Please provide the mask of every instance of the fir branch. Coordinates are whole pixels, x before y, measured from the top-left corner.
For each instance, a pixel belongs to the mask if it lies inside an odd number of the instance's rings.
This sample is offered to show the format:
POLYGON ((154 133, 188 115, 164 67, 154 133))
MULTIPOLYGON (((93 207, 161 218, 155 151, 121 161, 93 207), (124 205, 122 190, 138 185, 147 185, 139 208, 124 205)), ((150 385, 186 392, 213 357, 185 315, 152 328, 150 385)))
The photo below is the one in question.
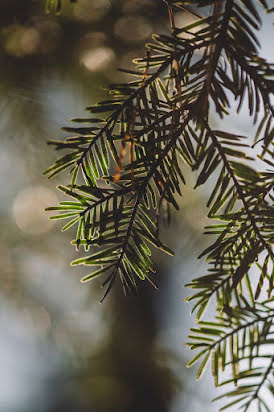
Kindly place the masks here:
MULTIPOLYGON (((273 89, 273 66, 258 55, 259 44, 256 33, 262 21, 252 0, 228 0, 222 1, 210 0, 205 4, 212 6, 212 15, 198 20, 182 28, 175 27, 174 13, 177 7, 185 8, 185 2, 166 1, 170 22, 170 34, 154 36, 154 43, 148 44, 146 57, 135 61, 137 69, 124 72, 139 77, 137 81, 111 86, 112 98, 87 109, 94 113, 110 113, 105 120, 100 118, 75 120, 92 124, 88 127, 66 128, 64 131, 75 132, 78 136, 69 137, 63 142, 49 142, 58 150, 67 149, 71 151, 60 158, 45 172, 51 177, 70 167, 72 176, 70 185, 59 188, 73 200, 61 202, 59 206, 47 209, 59 212, 53 219, 69 219, 62 230, 77 226, 76 237, 73 242, 78 250, 82 246, 88 251, 90 247, 100 247, 99 252, 75 260, 72 264, 100 267, 83 278, 83 282, 103 276, 104 300, 119 275, 125 293, 136 293, 137 279, 146 280, 155 285, 149 274, 154 271, 149 244, 171 253, 159 238, 159 224, 162 201, 179 209, 175 195, 182 195, 181 185, 185 183, 179 159, 199 173, 195 189, 217 174, 207 205, 209 209, 208 218, 221 221, 206 227, 206 233, 219 237, 199 257, 206 256, 211 266, 207 275, 192 280, 189 286, 199 290, 187 300, 196 300, 192 311, 197 310, 197 328, 192 328, 190 348, 201 350, 188 365, 202 359, 198 374, 199 378, 212 357, 212 373, 218 386, 220 371, 230 366, 233 378, 220 384, 234 383, 237 388, 221 396, 235 399, 221 409, 240 405, 247 410, 256 399, 260 408, 268 408, 260 393, 268 381, 273 368, 273 358, 270 354, 260 355, 259 348, 273 342, 273 312, 268 301, 259 303, 264 285, 268 282, 268 296, 273 292, 274 260, 272 248, 274 223, 272 202, 273 174, 267 170, 261 173, 244 162, 251 160, 245 153, 249 146, 244 137, 221 130, 213 130, 208 119, 213 107, 221 118, 229 113, 228 90, 238 101, 238 114, 246 92, 249 111, 256 124, 261 103, 265 112, 258 125, 255 142, 262 142, 262 152, 260 156, 267 168, 272 167, 273 116, 274 112, 270 96, 273 89), (201 321, 207 305, 216 296, 216 322, 201 321), (272 360, 266 368, 253 368, 253 358, 272 360), (250 268, 258 269, 258 281, 253 292, 250 268), (245 385, 237 383, 253 377, 260 378, 258 382, 245 385), (112 154, 116 171, 113 178, 108 154, 112 154), (240 371, 244 359, 250 360, 249 368, 240 371), (124 159, 128 142, 130 146, 129 163, 124 159), (122 146, 119 157, 116 146, 119 142, 122 146), (230 346, 230 356, 227 355, 226 345, 230 346)), ((203 0, 193 0, 190 5, 201 7, 205 5, 203 0)), ((260 0, 261 7, 267 9, 266 1, 260 0)))
POLYGON ((232 170, 223 150, 219 142, 206 121, 202 119, 202 122, 209 135, 211 138, 214 145, 218 151, 221 157, 225 167, 230 176, 233 181, 239 197, 242 203, 246 213, 251 223, 255 233, 258 239, 259 239, 263 246, 268 252, 270 256, 274 259, 274 255, 270 246, 265 240, 261 234, 254 217, 250 210, 241 186, 235 176, 232 170))
POLYGON ((266 369, 261 381, 258 386, 255 392, 252 396, 248 403, 246 405, 245 411, 249 410, 248 409, 248 408, 253 401, 258 398, 259 392, 265 383, 266 379, 267 379, 269 374, 273 371, 274 357, 274 355, 273 355, 269 363, 269 365, 266 369))
POLYGON ((218 35, 214 43, 215 49, 213 53, 210 57, 210 61, 208 71, 208 75, 206 81, 202 90, 197 104, 201 103, 201 107, 205 108, 204 114, 208 110, 207 105, 208 94, 210 93, 210 86, 214 77, 221 54, 224 47, 226 37, 233 9, 234 0, 226 0, 224 12, 223 16, 220 30, 218 35))
POLYGON ((83 153, 81 157, 77 162, 78 166, 82 164, 83 160, 88 152, 89 152, 94 143, 107 131, 113 121, 114 120, 118 118, 118 117, 122 112, 134 99, 138 97, 138 95, 158 77, 169 65, 172 60, 171 56, 165 60, 157 71, 153 74, 142 84, 140 88, 135 90, 122 104, 110 117, 106 124, 100 131, 96 136, 94 140, 89 144, 83 153))

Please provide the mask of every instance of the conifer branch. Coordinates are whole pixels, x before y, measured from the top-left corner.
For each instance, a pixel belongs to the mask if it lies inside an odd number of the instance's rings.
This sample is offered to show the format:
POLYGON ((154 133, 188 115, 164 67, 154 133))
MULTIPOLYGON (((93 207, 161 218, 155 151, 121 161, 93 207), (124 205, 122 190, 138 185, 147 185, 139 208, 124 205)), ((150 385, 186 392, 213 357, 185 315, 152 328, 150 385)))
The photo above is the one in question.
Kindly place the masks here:
MULTIPOLYGON (((234 399, 221 409, 240 405, 246 412, 255 399, 260 410, 269 410, 261 394, 268 384, 273 368, 273 356, 269 353, 260 354, 259 349, 273 343, 273 309, 271 305, 274 278, 273 233, 273 174, 269 169, 272 165, 273 111, 272 100, 274 66, 258 55, 259 44, 256 33, 261 23, 259 14, 252 0, 209 0, 206 4, 212 6, 212 15, 202 18, 196 13, 197 21, 181 28, 175 27, 174 12, 179 7, 186 9, 185 2, 166 1, 170 24, 170 34, 154 35, 154 42, 147 45, 145 57, 135 60, 136 70, 121 70, 138 78, 134 81, 110 86, 111 98, 88 108, 91 113, 98 114, 98 118, 74 120, 89 124, 85 127, 68 127, 63 130, 77 134, 62 141, 49 142, 58 150, 68 149, 68 153, 59 158, 46 172, 50 178, 70 167, 71 183, 60 188, 70 199, 47 209, 59 212, 53 219, 70 219, 62 230, 77 227, 74 245, 92 253, 73 261, 72 265, 96 266, 94 270, 81 280, 85 282, 100 277, 106 289, 102 300, 108 295, 116 279, 120 278, 124 292, 136 294, 138 280, 147 280, 156 287, 151 274, 155 271, 151 257, 151 245, 172 255, 171 250, 158 238, 162 201, 178 210, 177 196, 182 195, 185 182, 183 168, 187 166, 199 173, 195 188, 205 184, 210 178, 214 181, 207 205, 209 218, 217 222, 206 227, 206 233, 218 237, 199 257, 207 256, 210 265, 208 274, 191 280, 189 286, 197 291, 186 300, 195 301, 192 312, 197 310, 197 328, 191 328, 189 347, 198 351, 188 366, 202 360, 196 377, 200 378, 211 356, 215 384, 221 386, 234 382, 236 388, 220 396, 234 399), (262 104, 264 113, 258 125, 255 141, 262 149, 260 158, 267 167, 262 171, 248 165, 254 160, 245 154, 250 146, 245 137, 222 130, 213 130, 208 119, 214 112, 222 118, 230 114, 230 100, 226 92, 232 93, 238 102, 237 113, 245 103, 256 124, 262 104), (216 321, 202 321, 207 305, 216 297, 216 321), (253 359, 271 359, 266 367, 253 367, 253 359), (220 376, 227 367, 231 368, 231 379, 220 383, 220 376), (263 302, 266 284, 269 300, 263 302), (258 379, 246 385, 240 382, 251 379, 258 379), (244 366, 245 359, 249 359, 249 367, 244 366), (129 162, 126 156, 129 143, 129 162), (94 247, 99 247, 99 252, 94 252, 94 247)), ((191 6, 204 7, 204 0, 192 0, 191 6)), ((260 5, 267 10, 268 6, 264 0, 259 0, 260 5)))
POLYGON ((202 120, 204 126, 212 140, 214 145, 219 153, 221 157, 225 167, 233 182, 235 186, 236 190, 245 210, 247 216, 250 221, 254 231, 256 235, 262 244, 264 248, 268 251, 269 255, 274 259, 274 255, 270 246, 265 240, 261 234, 254 217, 251 212, 243 192, 242 188, 237 179, 231 167, 221 146, 213 132, 208 124, 205 120, 202 120))

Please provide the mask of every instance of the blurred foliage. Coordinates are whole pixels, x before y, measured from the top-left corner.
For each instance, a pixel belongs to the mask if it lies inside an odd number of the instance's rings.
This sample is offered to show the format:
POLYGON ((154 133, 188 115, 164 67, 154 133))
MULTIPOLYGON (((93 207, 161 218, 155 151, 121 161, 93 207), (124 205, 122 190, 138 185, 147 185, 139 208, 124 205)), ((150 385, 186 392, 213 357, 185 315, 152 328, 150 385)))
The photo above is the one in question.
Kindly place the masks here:
POLYGON ((46 143, 71 113, 81 115, 83 105, 100 98, 102 91, 98 90, 97 84, 106 84, 110 78, 121 78, 122 74, 115 74, 117 66, 130 64, 132 57, 131 52, 138 55, 144 42, 156 28, 165 23, 163 9, 156 1, 96 2, 96 14, 89 13, 90 9, 88 2, 80 1, 74 4, 62 3, 65 7, 61 15, 56 16, 54 10, 45 15, 45 1, 2 0, 0 9, 1 135, 2 142, 0 183, 2 198, 0 214, 1 234, 1 325, 3 332, 0 343, 5 365, 1 377, 8 385, 2 385, 0 396, 0 409, 6 412, 23 411, 100 411, 130 411, 150 405, 151 410, 168 411, 179 380, 172 374, 173 355, 164 348, 159 349, 158 334, 159 313, 154 312, 155 293, 145 291, 140 298, 129 303, 118 292, 109 303, 113 316, 105 315, 108 308, 97 306, 98 290, 83 288, 68 265, 68 260, 78 254, 65 245, 67 238, 59 237, 44 211, 45 207, 57 201, 53 184, 45 182, 41 172, 54 157, 46 148, 46 143), (130 40, 127 35, 128 23, 139 27, 139 40, 130 40), (133 324, 139 325, 133 334, 133 324), (132 326, 130 334, 125 332, 132 326))

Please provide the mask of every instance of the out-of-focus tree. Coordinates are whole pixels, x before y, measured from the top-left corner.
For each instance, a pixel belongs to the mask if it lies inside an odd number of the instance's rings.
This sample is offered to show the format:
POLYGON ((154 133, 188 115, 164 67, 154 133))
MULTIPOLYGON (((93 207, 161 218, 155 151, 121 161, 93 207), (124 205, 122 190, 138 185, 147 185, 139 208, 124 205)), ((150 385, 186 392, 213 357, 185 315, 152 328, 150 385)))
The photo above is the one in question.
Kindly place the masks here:
MULTIPOLYGON (((16 348, 12 356, 17 365, 13 373, 12 362, 8 365, 7 382, 11 379, 15 400, 3 403, 10 390, 2 389, 6 395, 1 397, 0 408, 6 411, 25 411, 82 410, 131 411, 149 404, 151 410, 168 411, 178 383, 170 368, 174 356, 157 343, 159 314, 155 312, 155 294, 145 289, 138 300, 134 299, 130 303, 117 292, 109 303, 113 317, 105 314, 107 308, 97 308, 98 293, 79 285, 71 269, 67 268, 71 250, 64 247, 65 240, 52 231, 53 223, 44 212, 45 207, 58 201, 52 185, 41 176, 42 171, 52 159, 52 154, 46 148, 46 143, 70 114, 82 113, 81 106, 100 97, 103 93, 94 85, 107 83, 112 79, 121 79, 124 74, 116 73, 117 66, 131 64, 132 57, 141 53, 143 44, 164 21, 164 8, 151 1, 98 1, 96 6, 83 1, 74 4, 62 3, 65 7, 61 15, 56 16, 53 9, 45 14, 45 1, 15 1, 1 2, 0 24, 1 120, 2 155, 1 160, 1 187, 3 198, 1 205, 1 298, 12 335, 6 339, 11 352, 20 343, 29 345, 21 364, 18 360, 20 353, 16 348), (128 24, 138 26, 138 38, 128 37, 128 24), (27 392, 31 386, 30 400, 20 403, 21 392, 27 392), (32 351, 38 346, 41 353, 37 361, 32 351), (133 336, 133 324, 139 325, 133 336), (126 339, 124 332, 131 329, 126 339), (7 316, 10 310, 14 317, 7 316), (39 375, 34 380, 32 373, 39 375)), ((4 356, 9 352, 2 347, 4 356)))

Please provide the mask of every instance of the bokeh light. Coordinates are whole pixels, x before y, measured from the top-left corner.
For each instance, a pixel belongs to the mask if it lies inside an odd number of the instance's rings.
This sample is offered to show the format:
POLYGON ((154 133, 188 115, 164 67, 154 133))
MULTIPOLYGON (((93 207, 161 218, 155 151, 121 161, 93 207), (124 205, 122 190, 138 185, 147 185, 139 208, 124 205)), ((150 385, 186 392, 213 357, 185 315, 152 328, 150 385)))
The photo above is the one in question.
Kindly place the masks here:
POLYGON ((98 47, 98 48, 86 50, 83 54, 81 58, 81 62, 89 71, 94 72, 106 69, 114 59, 115 57, 113 50, 107 47, 98 47))
POLYGON ((100 46, 102 46, 105 42, 107 37, 105 33, 100 31, 88 31, 81 37, 79 45, 80 49, 83 50, 93 48, 100 46))
POLYGON ((39 48, 37 51, 38 53, 47 54, 53 52, 59 46, 62 36, 62 29, 60 23, 49 18, 34 17, 32 20, 32 24, 35 29, 39 32, 40 37, 40 41, 39 48))
POLYGON ((59 24, 53 20, 35 17, 32 20, 30 25, 16 24, 8 25, 1 30, 1 40, 3 47, 7 54, 16 57, 23 57, 29 55, 42 53, 45 54, 53 51, 58 45, 61 35, 61 29, 59 24))
POLYGON ((25 29, 24 26, 18 24, 14 24, 6 27, 2 30, 2 37, 4 45, 5 50, 7 54, 12 55, 17 57, 21 57, 27 54, 23 48, 22 39, 23 38, 25 33, 25 29))
POLYGON ((130 16, 126 17, 119 18, 114 27, 114 32, 115 36, 127 43, 136 43, 143 42, 148 39, 152 32, 152 27, 150 23, 146 18, 139 16, 130 16))
POLYGON ((24 50, 25 54, 32 54, 36 52, 40 46, 41 38, 39 31, 37 29, 30 27, 31 28, 26 28, 23 33, 21 40, 21 48, 24 50))
POLYGON ((95 1, 85 0, 80 0, 75 4, 74 9, 74 14, 75 18, 81 21, 86 22, 94 22, 100 20, 107 12, 110 6, 110 1, 108 0, 99 0, 95 1))
POLYGON ((154 1, 152 0, 126 0, 123 5, 123 11, 125 14, 134 13, 141 11, 145 8, 157 7, 154 1))
POLYGON ((18 192, 13 204, 13 216, 16 223, 20 230, 28 234, 37 235, 46 232, 51 229, 54 222, 48 219, 49 215, 45 213, 45 208, 49 206, 56 205, 58 201, 56 194, 51 190, 43 186, 36 186, 32 187, 29 187, 18 192))

